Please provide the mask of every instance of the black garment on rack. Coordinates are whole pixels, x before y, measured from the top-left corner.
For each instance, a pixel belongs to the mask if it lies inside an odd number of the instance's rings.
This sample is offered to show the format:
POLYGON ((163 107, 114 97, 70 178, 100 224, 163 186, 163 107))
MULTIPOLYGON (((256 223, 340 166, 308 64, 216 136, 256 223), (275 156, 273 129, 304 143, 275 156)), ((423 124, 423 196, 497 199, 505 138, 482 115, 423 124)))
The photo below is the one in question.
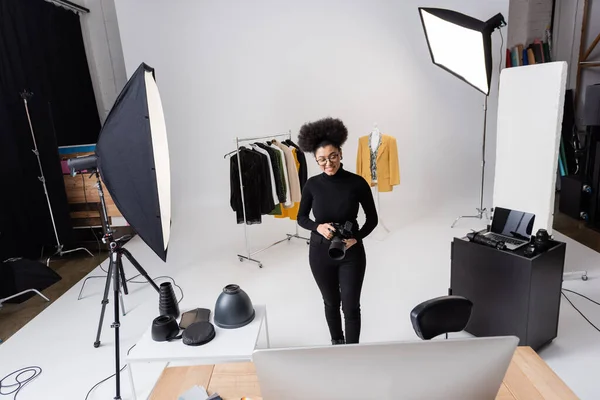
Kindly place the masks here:
POLYGON ((230 185, 231 189, 230 202, 233 211, 235 211, 238 224, 244 223, 244 205, 246 214, 246 224, 260 224, 262 221, 262 216, 271 212, 275 207, 272 194, 268 163, 266 156, 254 150, 251 150, 244 147, 239 147, 239 154, 241 165, 242 179, 244 190, 244 203, 242 199, 240 184, 238 159, 235 153, 230 158, 230 185))
POLYGON ((259 152, 254 149, 250 149, 254 154, 260 157, 262 167, 261 170, 261 197, 263 200, 261 203, 261 211, 262 215, 266 215, 273 211, 276 205, 273 198, 273 192, 271 180, 271 169, 269 165, 269 161, 267 156, 259 152))
POLYGON ((296 154, 300 165, 299 170, 299 179, 300 183, 301 191, 303 190, 305 185, 308 178, 308 172, 307 161, 305 155, 299 147, 292 141, 288 139, 283 142, 283 143, 296 149, 296 154))
POLYGON ((268 152, 270 157, 276 184, 276 192, 280 203, 285 203, 286 198, 286 194, 285 183, 282 179, 283 173, 281 170, 276 153, 275 152, 277 151, 268 146, 263 143, 257 142, 255 144, 261 148, 268 152))

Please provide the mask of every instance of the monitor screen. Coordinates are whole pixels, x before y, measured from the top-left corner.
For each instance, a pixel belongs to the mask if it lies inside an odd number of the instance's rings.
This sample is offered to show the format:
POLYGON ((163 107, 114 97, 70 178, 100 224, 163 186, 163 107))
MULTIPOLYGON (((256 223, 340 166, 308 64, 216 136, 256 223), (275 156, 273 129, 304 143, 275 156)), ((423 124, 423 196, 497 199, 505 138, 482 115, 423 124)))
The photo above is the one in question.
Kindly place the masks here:
POLYGON ((493 220, 491 228, 491 232, 519 239, 529 240, 532 233, 535 218, 534 214, 497 207, 494 210, 493 220))

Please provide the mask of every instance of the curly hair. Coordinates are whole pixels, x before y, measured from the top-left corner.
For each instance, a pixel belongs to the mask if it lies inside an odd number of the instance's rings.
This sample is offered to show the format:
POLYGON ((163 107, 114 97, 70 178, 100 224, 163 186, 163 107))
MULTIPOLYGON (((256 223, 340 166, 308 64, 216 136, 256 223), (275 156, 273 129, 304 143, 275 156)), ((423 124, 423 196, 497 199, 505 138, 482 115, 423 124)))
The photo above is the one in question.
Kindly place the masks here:
POLYGON ((298 144, 302 151, 309 153, 313 153, 319 148, 328 145, 332 145, 339 148, 345 143, 348 137, 348 131, 347 129, 341 120, 328 117, 317 121, 304 124, 299 131, 298 144))

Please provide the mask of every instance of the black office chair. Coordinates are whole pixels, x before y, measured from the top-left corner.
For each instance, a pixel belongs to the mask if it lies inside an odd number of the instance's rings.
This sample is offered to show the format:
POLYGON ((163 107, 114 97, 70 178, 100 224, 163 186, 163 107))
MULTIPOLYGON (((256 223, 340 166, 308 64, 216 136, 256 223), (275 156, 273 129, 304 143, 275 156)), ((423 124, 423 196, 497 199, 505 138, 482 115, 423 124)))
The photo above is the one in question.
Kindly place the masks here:
POLYGON ((428 300, 418 305, 411 311, 410 316, 413 327, 417 335, 424 340, 429 340, 442 334, 446 334, 446 339, 448 333, 457 332, 464 330, 470 319, 473 303, 469 300, 460 296, 449 295, 428 300))

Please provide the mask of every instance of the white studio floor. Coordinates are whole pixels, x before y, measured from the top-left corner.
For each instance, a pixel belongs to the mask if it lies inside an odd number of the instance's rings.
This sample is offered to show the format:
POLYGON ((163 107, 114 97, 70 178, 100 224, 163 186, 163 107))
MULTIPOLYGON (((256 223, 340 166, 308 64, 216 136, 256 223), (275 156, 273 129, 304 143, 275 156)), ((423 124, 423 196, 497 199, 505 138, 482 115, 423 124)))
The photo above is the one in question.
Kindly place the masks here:
MULTIPOLYGON (((198 225, 197 231, 184 232, 174 220, 168 263, 164 264, 136 237, 127 246, 152 277, 171 275, 183 289, 187 299, 199 299, 197 304, 182 301, 182 310, 198 307, 212 308, 223 286, 236 282, 249 294, 254 303, 267 305, 271 346, 327 345, 329 341, 321 299, 307 264, 308 248, 304 241, 294 240, 280 244, 258 255, 264 266, 261 270, 253 263, 240 263, 235 255, 243 249, 243 227, 230 223, 234 215, 217 213, 198 225)), ((18 400, 61 399, 83 399, 94 384, 114 373, 114 333, 110 326, 113 321, 112 302, 108 305, 100 349, 93 348, 99 315, 104 279, 93 279, 86 286, 83 299, 77 300, 82 283, 76 285, 0 347, 0 377, 22 367, 41 366, 43 374, 25 387, 18 396, 18 400)), ((409 319, 410 310, 421 301, 447 293, 450 273, 450 243, 453 237, 462 236, 471 229, 483 226, 478 220, 463 220, 456 229, 449 227, 457 213, 453 209, 393 231, 384 241, 366 240, 368 263, 362 301, 363 323, 362 342, 417 340, 409 319)), ((596 379, 600 354, 600 335, 567 302, 562 300, 558 338, 540 353, 550 366, 582 399, 600 399, 600 386, 596 379)), ((121 318, 121 352, 123 356, 149 326, 158 313, 158 297, 148 284, 130 284, 130 294, 125 297, 126 316, 121 318)), ((588 269, 588 282, 575 278, 565 281, 564 286, 600 301, 600 254, 555 232, 556 239, 567 241, 566 271, 588 269)), ((258 248, 284 236, 287 228, 294 229, 294 222, 269 220, 262 226, 248 226, 254 247, 258 248)), ((149 391, 164 365, 152 364, 135 369, 138 394, 149 391)), ((600 325, 600 308, 574 295, 569 297, 589 319, 600 325)), ((114 397, 114 377, 93 391, 88 399, 105 399, 114 397)), ((125 370, 122 375, 122 398, 131 399, 129 380, 125 370)), ((124 268, 129 279, 136 274, 127 261, 124 268)), ((91 275, 102 275, 98 267, 91 275)))

